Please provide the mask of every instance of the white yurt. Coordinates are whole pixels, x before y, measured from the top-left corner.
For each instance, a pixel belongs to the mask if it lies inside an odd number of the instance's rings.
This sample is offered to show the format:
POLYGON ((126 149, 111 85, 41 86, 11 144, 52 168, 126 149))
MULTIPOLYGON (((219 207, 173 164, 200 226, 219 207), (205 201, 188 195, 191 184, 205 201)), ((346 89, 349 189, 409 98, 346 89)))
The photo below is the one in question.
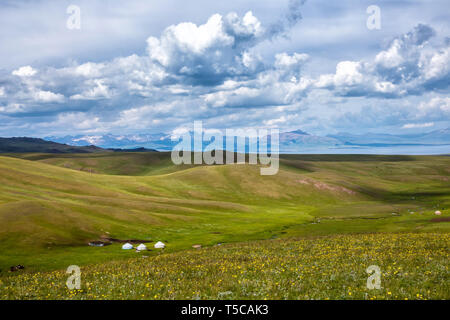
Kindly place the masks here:
POLYGON ((139 251, 143 251, 147 250, 147 249, 146 245, 142 244, 140 244, 136 249, 139 251))
POLYGON ((165 244, 160 241, 159 241, 153 246, 157 249, 163 249, 165 248, 165 244))
POLYGON ((129 243, 125 243, 122 247, 122 249, 127 250, 133 249, 133 245, 129 243))

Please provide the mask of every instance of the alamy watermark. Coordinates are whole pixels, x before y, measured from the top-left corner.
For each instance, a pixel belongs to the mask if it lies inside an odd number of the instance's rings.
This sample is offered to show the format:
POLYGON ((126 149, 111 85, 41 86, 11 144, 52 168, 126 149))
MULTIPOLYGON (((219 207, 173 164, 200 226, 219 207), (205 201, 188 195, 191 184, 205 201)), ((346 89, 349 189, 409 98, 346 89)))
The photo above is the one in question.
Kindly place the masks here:
POLYGON ((172 141, 177 141, 181 140, 172 150, 171 156, 173 163, 177 165, 186 164, 204 164, 208 165, 221 164, 231 164, 235 163, 242 164, 247 162, 254 165, 261 164, 260 175, 273 175, 277 174, 279 167, 279 130, 277 129, 258 129, 238 129, 212 130, 203 130, 203 126, 202 121, 194 121, 194 132, 188 131, 182 132, 181 134, 172 136, 172 141))
POLYGON ((366 9, 366 13, 369 14, 368 19, 367 17, 366 25, 369 30, 380 30, 381 28, 381 10, 379 6, 375 5, 371 5, 366 9))
POLYGON ((66 12, 69 16, 66 22, 66 27, 70 30, 80 30, 81 28, 81 10, 79 6, 75 5, 72 4, 67 7, 66 12))
POLYGON ((67 268, 66 273, 70 275, 66 281, 66 285, 69 290, 77 290, 81 289, 81 271, 79 266, 75 265, 72 265, 67 268))
POLYGON ((366 270, 366 271, 369 275, 366 285, 368 289, 372 290, 373 289, 380 289, 381 287, 381 271, 379 266, 375 265, 370 265, 366 270))

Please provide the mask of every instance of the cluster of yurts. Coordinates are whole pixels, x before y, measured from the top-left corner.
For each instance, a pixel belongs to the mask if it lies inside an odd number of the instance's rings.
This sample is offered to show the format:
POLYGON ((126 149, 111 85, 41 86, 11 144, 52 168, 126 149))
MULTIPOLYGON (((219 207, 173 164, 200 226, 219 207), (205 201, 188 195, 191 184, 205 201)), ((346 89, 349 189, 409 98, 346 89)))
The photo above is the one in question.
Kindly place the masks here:
MULTIPOLYGON (((154 246, 154 248, 159 249, 163 249, 165 248, 165 244, 160 241, 158 241, 154 246)), ((143 251, 147 250, 147 246, 146 245, 141 243, 141 244, 136 247, 136 250, 139 251, 143 251)), ((134 248, 132 244, 128 243, 125 243, 122 247, 122 249, 127 250, 133 249, 134 248)))

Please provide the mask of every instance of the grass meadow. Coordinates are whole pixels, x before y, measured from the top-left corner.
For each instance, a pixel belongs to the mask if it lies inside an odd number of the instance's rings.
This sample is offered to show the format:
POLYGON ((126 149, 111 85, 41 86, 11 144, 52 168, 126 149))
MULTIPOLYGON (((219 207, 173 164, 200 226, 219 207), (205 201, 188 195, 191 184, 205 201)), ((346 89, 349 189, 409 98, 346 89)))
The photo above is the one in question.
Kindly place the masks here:
POLYGON ((173 166, 168 153, 141 153, 53 155, 45 154, 14 154, 0 157, 0 299, 449 299, 448 277, 450 182, 450 156, 290 155, 281 155, 279 174, 272 176, 260 176, 258 166, 244 165, 198 166, 173 166), (123 250, 118 242, 106 247, 89 247, 87 242, 104 238, 139 239, 152 250, 139 253, 123 250), (82 272, 82 289, 69 292, 65 284, 68 275, 64 272, 69 265, 80 265, 82 272), (381 270, 381 289, 368 290, 366 267, 377 264, 381 270), (9 266, 24 264, 25 270, 9 273, 9 266), (156 241, 167 243, 164 251, 152 249, 156 241), (436 210, 443 212, 439 217, 434 214, 436 210), (191 249, 198 243, 202 249, 191 249))
POLYGON ((450 299, 450 286, 448 264, 449 256, 448 243, 450 239, 448 233, 398 234, 377 234, 340 235, 305 239, 282 239, 247 242, 186 251, 149 257, 141 252, 139 257, 124 261, 82 267, 80 290, 69 290, 66 286, 68 275, 63 271, 27 274, 6 278, 0 289, 0 299, 220 299, 380 299, 450 299), (380 289, 368 289, 366 284, 369 276, 365 269, 376 264, 380 269, 380 289))

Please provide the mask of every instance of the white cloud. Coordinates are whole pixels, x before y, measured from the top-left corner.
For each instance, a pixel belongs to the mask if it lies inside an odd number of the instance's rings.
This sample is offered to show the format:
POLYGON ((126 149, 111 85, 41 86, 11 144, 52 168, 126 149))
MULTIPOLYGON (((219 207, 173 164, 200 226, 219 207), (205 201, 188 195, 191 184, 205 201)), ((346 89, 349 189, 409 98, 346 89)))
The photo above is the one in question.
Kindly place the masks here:
POLYGON ((101 76, 102 69, 106 66, 102 63, 95 63, 89 62, 80 65, 74 68, 74 72, 76 75, 80 75, 86 77, 97 77, 101 76))
POLYGON ((424 58, 422 63, 423 65, 423 71, 426 79, 441 78, 450 73, 450 48, 446 48, 437 52, 434 52, 430 58, 424 58))
POLYGON ((33 97, 35 101, 44 102, 63 102, 65 98, 64 97, 62 94, 54 93, 50 91, 49 91, 40 90, 33 93, 33 97))
MULTIPOLYGON (((196 55, 203 55, 207 49, 225 47, 230 46, 234 44, 234 38, 226 32, 221 14, 215 14, 209 18, 205 24, 198 26, 194 23, 186 22, 171 26, 166 29, 160 39, 153 37, 147 38, 148 49, 150 57, 166 67, 173 63, 179 53, 190 53, 196 55)), ((216 54, 217 56, 221 53, 217 50, 216 54)))
POLYGON ((222 107, 235 108, 250 108, 275 106, 292 104, 300 100, 307 92, 311 85, 311 80, 302 77, 299 81, 290 79, 286 79, 283 72, 275 69, 268 72, 261 73, 256 80, 238 83, 233 82, 229 82, 223 85, 220 90, 205 94, 201 96, 207 105, 214 108, 222 107))
POLYGON ((284 115, 278 118, 268 120, 264 120, 263 122, 266 126, 273 127, 277 127, 284 124, 290 119, 294 116, 290 115, 292 116, 284 116, 284 115))
POLYGON ((211 82, 220 83, 228 76, 244 74, 250 70, 255 70, 259 64, 259 56, 251 53, 248 49, 254 46, 257 41, 263 38, 263 29, 260 22, 251 12, 247 12, 241 19, 236 13, 230 13, 224 17, 219 14, 212 15, 205 24, 198 25, 188 22, 181 23, 167 27, 159 38, 151 36, 147 40, 147 49, 150 59, 164 67, 167 72, 176 76, 181 76, 189 78, 195 82, 204 83, 211 82))
POLYGON ((203 96, 206 103, 213 107, 222 107, 229 106, 227 107, 244 106, 245 102, 253 99, 261 95, 259 90, 255 88, 241 87, 233 90, 224 91, 220 91, 206 94, 203 96))
POLYGON ((295 53, 292 55, 288 55, 287 53, 283 52, 284 53, 279 53, 275 55, 275 67, 280 68, 295 68, 304 63, 310 57, 306 54, 303 54, 295 53))
POLYGON ((241 20, 236 13, 232 12, 227 15, 226 18, 227 27, 231 29, 234 35, 241 37, 251 37, 255 36, 257 37, 263 35, 264 29, 261 24, 259 20, 255 17, 251 11, 248 11, 241 20))
POLYGON ((319 88, 327 88, 333 90, 336 95, 347 96, 361 96, 400 97, 420 94, 432 88, 448 89, 450 74, 450 51, 446 44, 437 48, 430 45, 428 41, 436 33, 431 27, 419 24, 411 31, 394 39, 386 50, 379 52, 373 60, 347 61, 342 61, 337 64, 335 74, 320 75, 315 82, 315 86, 319 88))
POLYGON ((403 125, 402 128, 405 129, 423 128, 432 127, 434 126, 434 124, 433 122, 430 122, 426 123, 411 123, 403 125))
POLYGON ((364 77, 361 71, 361 63, 353 61, 344 61, 337 64, 336 69, 336 73, 334 76, 334 82, 336 86, 340 86, 344 85, 346 86, 350 86, 358 84, 362 82, 364 77))
POLYGON ((446 114, 450 117, 450 97, 436 97, 429 100, 431 101, 425 102, 421 102, 418 108, 420 112, 425 113, 433 113, 433 112, 437 114, 446 114))
POLYGON ((386 68, 393 68, 398 66, 405 61, 403 57, 400 53, 401 42, 399 39, 395 39, 388 50, 382 51, 376 55, 375 59, 375 63, 380 65, 386 68))
POLYGON ((394 93, 398 90, 397 86, 392 83, 388 81, 383 81, 379 82, 376 82, 375 85, 375 90, 382 93, 394 93))
POLYGON ((30 77, 36 74, 38 72, 30 66, 23 66, 16 70, 12 71, 12 75, 13 75, 21 77, 30 77))
POLYGON ((103 130, 105 126, 101 122, 99 117, 90 115, 80 112, 70 112, 68 113, 63 113, 58 115, 57 119, 54 123, 50 123, 51 126, 62 127, 66 126, 85 132, 95 132, 103 130))
POLYGON ((9 114, 24 113, 28 110, 26 108, 23 104, 13 103, 12 103, 5 106, 0 106, 0 113, 9 114))
POLYGON ((93 80, 88 80, 87 83, 90 87, 88 89, 79 94, 72 95, 69 99, 76 100, 87 100, 106 99, 111 97, 111 92, 108 86, 104 83, 105 81, 101 79, 95 79, 93 80))
MULTIPOLYGON (((327 74, 319 76, 314 82, 314 86, 317 88, 325 88, 333 91, 334 94, 338 95, 363 95, 370 91, 370 86, 374 86, 375 81, 371 75, 366 72, 366 67, 364 63, 359 61, 342 61, 337 64, 335 74, 327 74)), ((379 83, 376 90, 380 91, 384 90, 386 83, 379 83)))

